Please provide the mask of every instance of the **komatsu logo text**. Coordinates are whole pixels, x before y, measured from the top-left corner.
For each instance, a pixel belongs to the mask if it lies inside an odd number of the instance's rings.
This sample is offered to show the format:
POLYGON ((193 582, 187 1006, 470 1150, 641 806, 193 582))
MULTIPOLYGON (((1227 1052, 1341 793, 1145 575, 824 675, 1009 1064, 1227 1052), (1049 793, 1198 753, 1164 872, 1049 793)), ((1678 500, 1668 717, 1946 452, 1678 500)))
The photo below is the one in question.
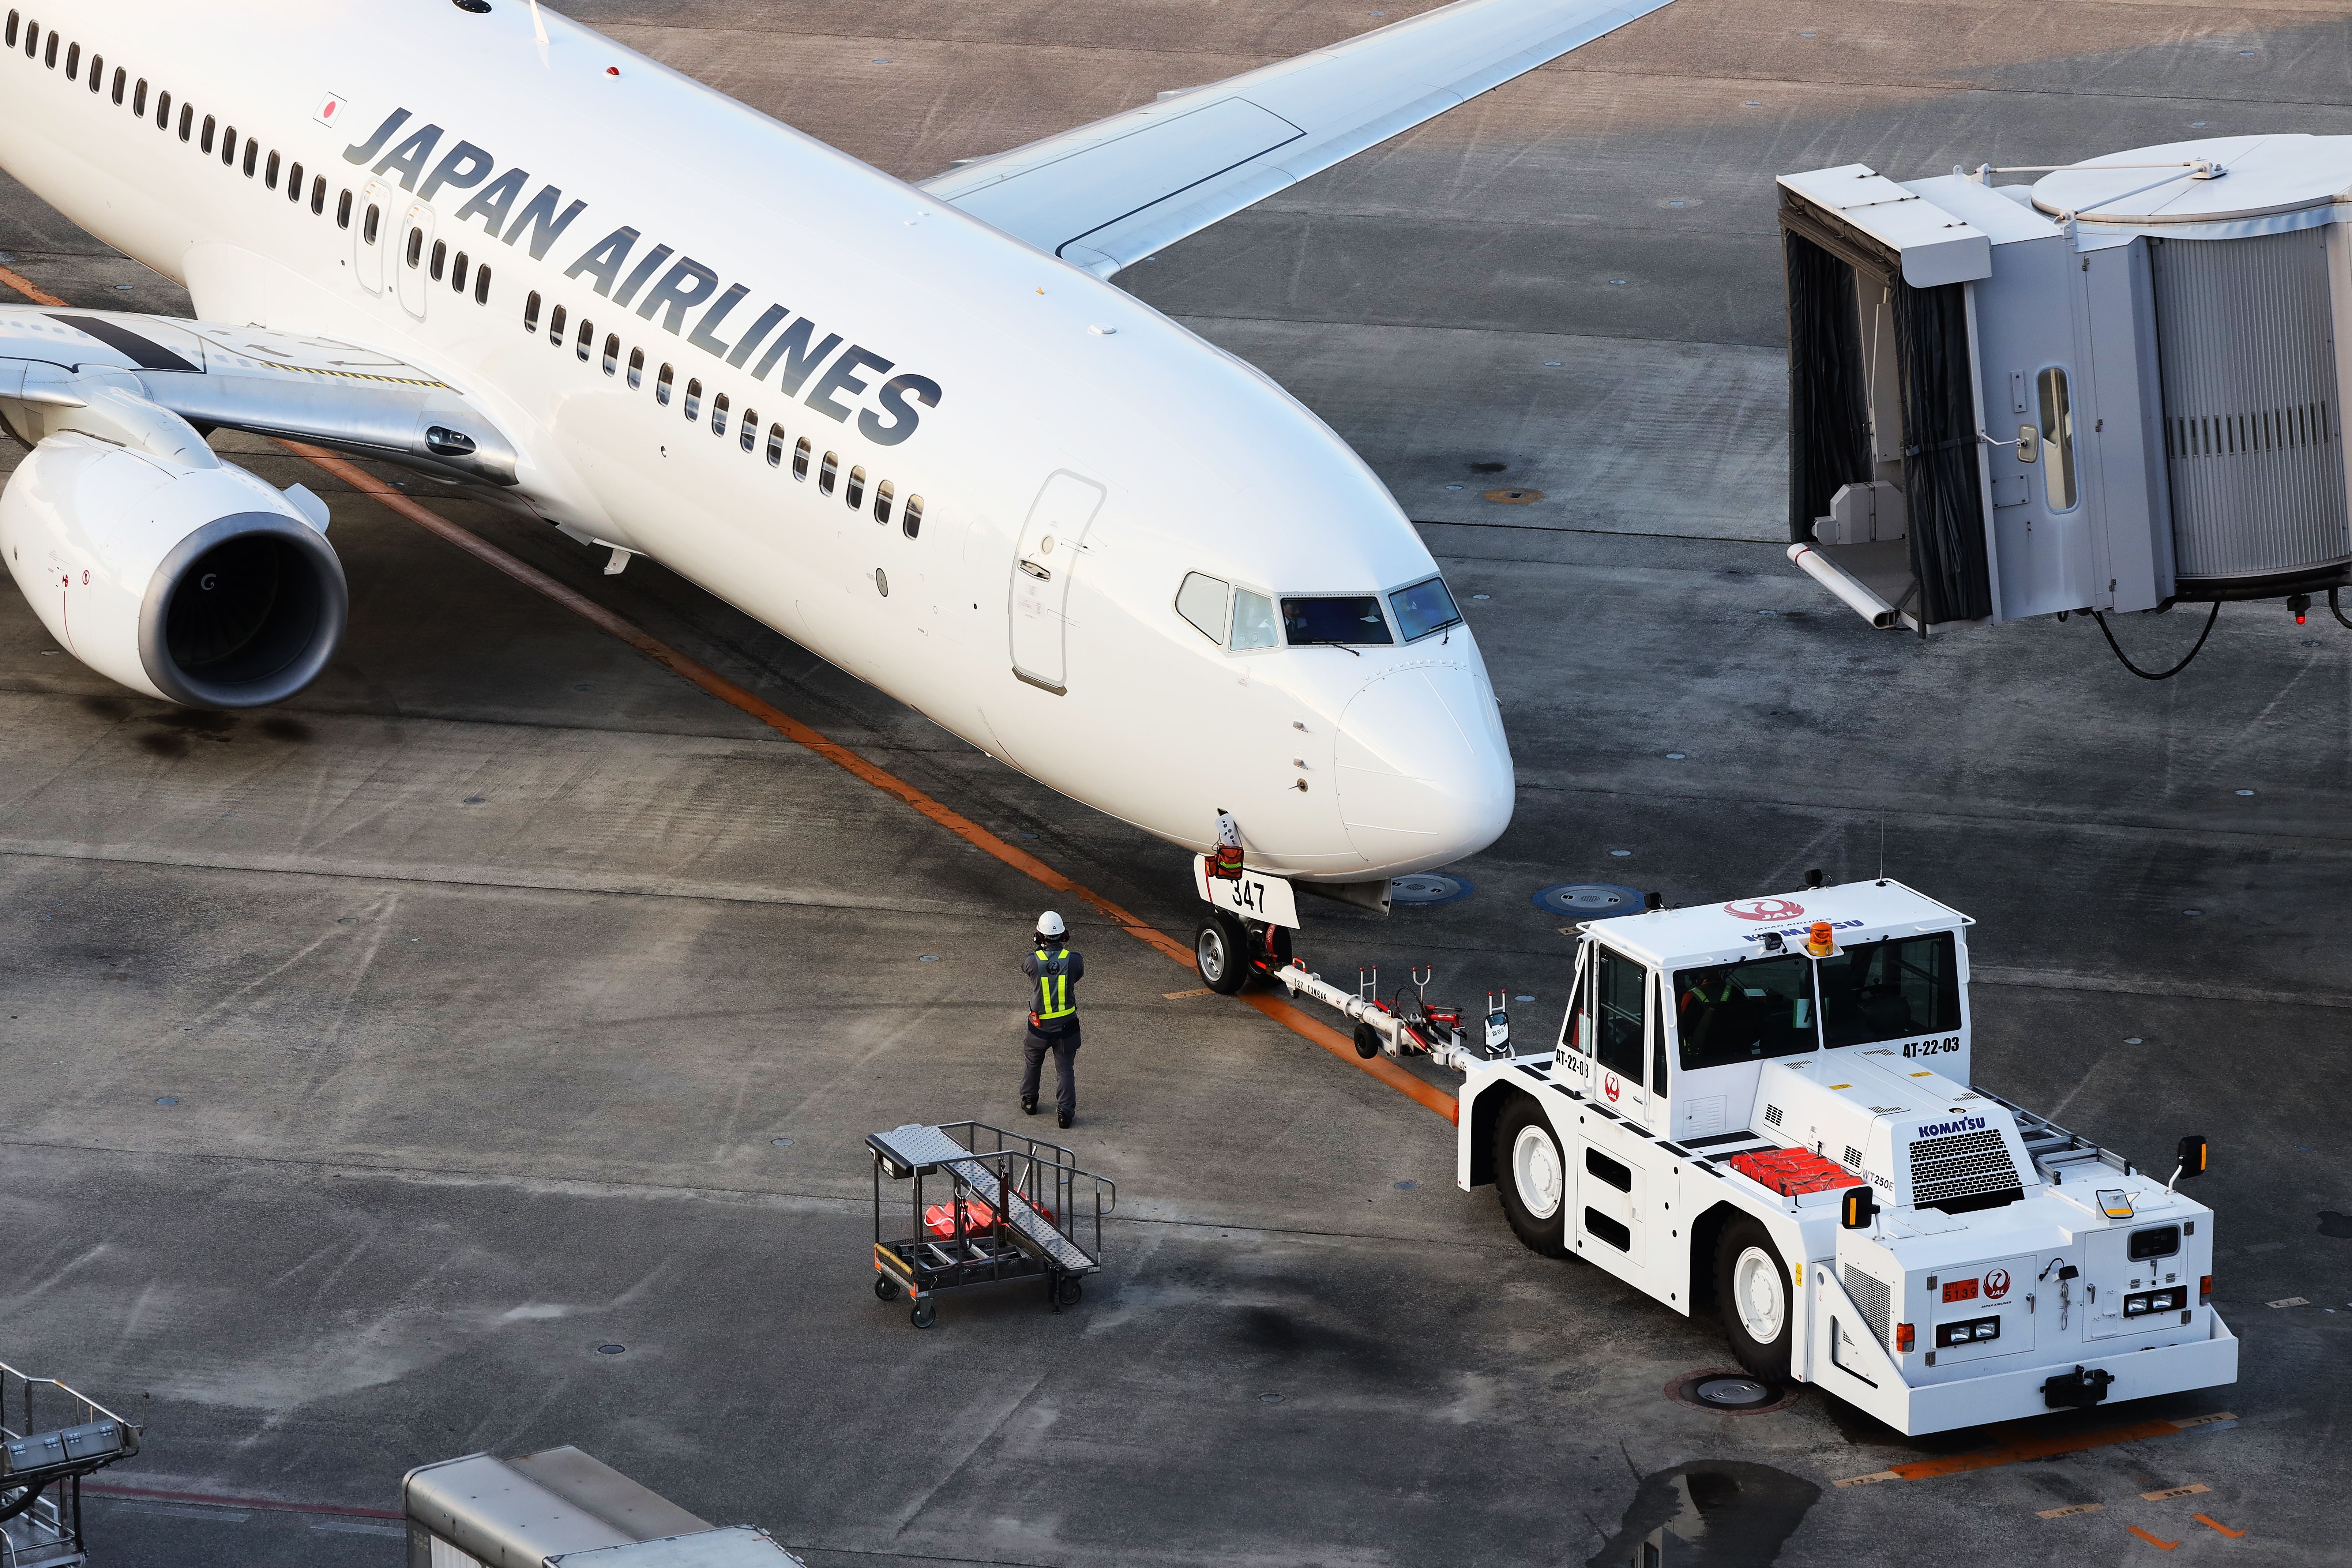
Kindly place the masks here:
POLYGON ((1987 1119, 1980 1117, 1961 1117, 1949 1121, 1917 1125, 1914 1139, 1927 1139, 1986 1129, 1987 1119))

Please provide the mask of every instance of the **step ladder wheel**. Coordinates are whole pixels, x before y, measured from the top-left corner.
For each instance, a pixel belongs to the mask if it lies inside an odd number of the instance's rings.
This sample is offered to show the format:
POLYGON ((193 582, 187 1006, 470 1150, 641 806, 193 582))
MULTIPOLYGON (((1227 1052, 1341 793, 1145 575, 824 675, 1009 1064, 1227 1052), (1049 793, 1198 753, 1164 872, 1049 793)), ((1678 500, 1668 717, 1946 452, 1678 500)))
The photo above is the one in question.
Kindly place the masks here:
POLYGON ((919 1330, 929 1330, 935 1322, 935 1303, 927 1299, 918 1300, 910 1311, 910 1321, 913 1326, 919 1330))
POLYGON ((898 1294, 898 1287, 887 1277, 877 1274, 874 1283, 874 1292, 877 1300, 887 1302, 895 1300, 898 1294))
POLYGON ((1381 1035, 1370 1023, 1359 1020, 1353 1032, 1353 1043, 1356 1053, 1360 1058, 1369 1060, 1380 1054, 1383 1044, 1381 1035))
POLYGON ((1058 1306, 1068 1307, 1077 1305, 1083 1296, 1083 1282, 1079 1276, 1066 1274, 1059 1278, 1056 1291, 1056 1299, 1058 1306))
POLYGON ((1785 1382, 1790 1373, 1793 1295, 1788 1269, 1769 1233, 1756 1218, 1743 1215, 1735 1217, 1721 1229, 1717 1249, 1715 1283, 1720 1318, 1735 1356, 1748 1372, 1769 1384, 1785 1382))
POLYGON ((1204 984, 1213 992, 1228 995, 1237 993, 1249 973, 1245 934, 1240 920, 1222 910, 1213 910, 1197 931, 1194 942, 1196 967, 1204 984))
POLYGON ((1541 1256, 1558 1258, 1569 1256, 1565 1228, 1568 1182, 1566 1163, 1557 1137, 1540 1106, 1529 1096, 1516 1093, 1497 1116, 1493 1153, 1497 1191, 1508 1222, 1523 1244, 1541 1256))

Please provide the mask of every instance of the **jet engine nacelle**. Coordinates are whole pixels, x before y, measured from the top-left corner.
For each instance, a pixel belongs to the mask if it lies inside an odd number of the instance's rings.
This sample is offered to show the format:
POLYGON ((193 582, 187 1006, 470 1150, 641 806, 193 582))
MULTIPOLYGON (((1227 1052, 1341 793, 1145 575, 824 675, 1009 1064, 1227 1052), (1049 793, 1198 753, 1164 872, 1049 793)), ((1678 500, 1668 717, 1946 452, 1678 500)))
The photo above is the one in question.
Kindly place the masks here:
POLYGON ((339 643, 347 619, 348 588, 338 559, 323 537, 327 509, 305 489, 284 492, 216 458, 184 420, 116 387, 81 385, 5 408, 13 427, 37 440, 0 495, 0 547, 13 577, 61 647, 108 678, 138 690, 191 707, 243 708, 281 701, 319 675, 339 643))

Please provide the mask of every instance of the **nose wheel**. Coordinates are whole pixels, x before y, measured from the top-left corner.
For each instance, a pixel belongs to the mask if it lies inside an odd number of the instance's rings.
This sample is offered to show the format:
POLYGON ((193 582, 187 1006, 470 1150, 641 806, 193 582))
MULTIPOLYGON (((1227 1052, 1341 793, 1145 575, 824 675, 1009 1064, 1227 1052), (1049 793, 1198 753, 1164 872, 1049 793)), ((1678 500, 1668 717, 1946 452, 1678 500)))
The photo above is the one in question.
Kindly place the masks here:
POLYGON ((1243 921, 1223 910, 1213 910, 1203 920, 1194 937, 1195 964, 1202 981, 1212 991, 1227 995, 1238 993, 1250 970, 1245 957, 1247 936, 1243 921))

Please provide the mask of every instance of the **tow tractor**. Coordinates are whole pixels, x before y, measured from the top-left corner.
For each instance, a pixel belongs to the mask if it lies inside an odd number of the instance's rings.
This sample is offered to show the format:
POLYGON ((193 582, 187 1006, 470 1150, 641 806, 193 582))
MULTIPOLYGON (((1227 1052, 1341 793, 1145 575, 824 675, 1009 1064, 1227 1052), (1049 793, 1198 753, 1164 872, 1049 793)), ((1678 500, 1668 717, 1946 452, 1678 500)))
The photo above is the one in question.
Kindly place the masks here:
POLYGON ((1482 1029, 1424 1000, 1420 983, 1389 999, 1326 984, 1291 955, 1297 904, 1285 880, 1253 871, 1217 878, 1203 857, 1195 881, 1212 909, 1195 938, 1202 979, 1226 994, 1257 973, 1351 1019, 1360 1054, 1422 1055, 1464 1076, 1457 1101, 1457 1184, 1495 1186, 1514 1233, 1538 1255, 1585 1259, 1685 1315, 1712 1305, 1740 1363, 1761 1380, 1811 1383, 1909 1435, 2234 1383, 2237 1340, 2211 1307, 2214 1213, 2178 1189, 2207 1166, 2205 1139, 2186 1136, 2162 1176, 1972 1082, 1966 916, 1891 879, 1860 881, 1678 910, 1661 907, 1579 924, 1573 984, 1559 1033, 1548 1049, 1515 1047, 1506 1009, 1490 1002, 1482 1029))

